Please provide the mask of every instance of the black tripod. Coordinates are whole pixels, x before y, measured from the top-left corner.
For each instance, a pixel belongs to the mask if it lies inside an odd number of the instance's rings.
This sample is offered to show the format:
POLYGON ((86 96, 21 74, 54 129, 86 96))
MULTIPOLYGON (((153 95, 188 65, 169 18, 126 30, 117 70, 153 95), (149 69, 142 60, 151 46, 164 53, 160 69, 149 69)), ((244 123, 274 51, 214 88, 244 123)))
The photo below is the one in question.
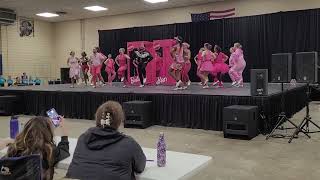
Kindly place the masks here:
POLYGON ((306 113, 306 115, 298 127, 297 127, 295 131, 289 140, 288 143, 291 143, 293 139, 293 138, 297 137, 300 132, 304 133, 308 138, 312 138, 308 135, 312 133, 316 133, 320 132, 320 131, 315 131, 311 132, 309 126, 310 128, 310 123, 312 124, 320 130, 320 126, 316 124, 316 123, 311 120, 312 119, 310 115, 309 104, 311 100, 310 99, 310 87, 308 83, 307 88, 308 86, 307 95, 306 113))
POLYGON ((270 137, 278 137, 282 138, 287 137, 282 135, 281 136, 278 134, 274 134, 277 129, 283 130, 292 129, 298 128, 298 126, 294 123, 286 116, 285 110, 285 106, 284 89, 284 84, 282 81, 281 86, 281 93, 282 91, 281 100, 281 112, 278 117, 278 121, 277 121, 276 125, 271 132, 266 138, 267 141, 270 137), (286 122, 289 122, 290 124, 294 126, 295 127, 289 128, 283 128, 279 127, 286 122))

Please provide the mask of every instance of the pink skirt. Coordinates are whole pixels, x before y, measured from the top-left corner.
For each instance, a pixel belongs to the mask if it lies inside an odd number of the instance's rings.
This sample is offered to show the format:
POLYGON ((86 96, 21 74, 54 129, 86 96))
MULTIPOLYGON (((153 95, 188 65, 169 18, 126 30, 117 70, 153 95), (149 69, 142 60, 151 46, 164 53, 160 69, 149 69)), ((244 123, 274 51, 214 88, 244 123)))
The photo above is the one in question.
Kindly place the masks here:
POLYGON ((203 63, 202 61, 200 68, 200 72, 212 72, 213 70, 213 65, 211 61, 204 61, 203 63))
POLYGON ((172 69, 176 71, 179 70, 179 71, 182 70, 182 69, 184 65, 181 63, 173 62, 170 67, 172 69))
POLYGON ((77 68, 71 67, 69 73, 69 77, 72 78, 79 77, 80 75, 80 68, 77 68))
POLYGON ((221 62, 217 63, 214 63, 213 66, 213 71, 211 72, 216 73, 220 73, 225 74, 229 72, 229 66, 227 64, 223 63, 219 63, 221 62))

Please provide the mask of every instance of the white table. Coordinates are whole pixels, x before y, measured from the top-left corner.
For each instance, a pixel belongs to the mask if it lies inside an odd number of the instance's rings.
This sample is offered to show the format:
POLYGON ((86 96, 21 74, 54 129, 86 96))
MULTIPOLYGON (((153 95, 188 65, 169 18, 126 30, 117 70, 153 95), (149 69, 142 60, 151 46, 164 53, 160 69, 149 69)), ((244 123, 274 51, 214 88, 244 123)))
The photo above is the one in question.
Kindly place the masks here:
MULTIPOLYGON (((137 179, 144 180, 175 180, 188 179, 199 172, 199 171, 209 163, 212 158, 211 157, 193 154, 184 153, 169 151, 167 151, 167 162, 166 167, 159 168, 156 161, 156 149, 146 148, 142 148, 148 160, 155 160, 154 162, 147 162, 146 166, 145 171, 137 176, 137 179)), ((68 158, 58 163, 57 168, 67 170, 71 162, 77 142, 77 139, 69 138, 70 146, 69 144, 71 156, 68 158)), ((4 155, 8 149, 4 149, 0 151, 0 155, 4 155)), ((60 142, 60 137, 56 137, 56 142, 60 142)))

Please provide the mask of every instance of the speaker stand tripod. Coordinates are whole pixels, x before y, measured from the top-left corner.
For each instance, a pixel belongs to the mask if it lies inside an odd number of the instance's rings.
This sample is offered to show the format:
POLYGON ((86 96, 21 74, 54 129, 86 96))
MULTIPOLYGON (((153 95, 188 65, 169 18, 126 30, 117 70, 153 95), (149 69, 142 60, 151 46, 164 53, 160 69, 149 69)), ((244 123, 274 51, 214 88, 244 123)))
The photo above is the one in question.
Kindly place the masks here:
MULTIPOLYGON (((281 99, 281 112, 278 116, 278 120, 275 126, 271 132, 266 138, 267 141, 270 137, 279 137, 279 135, 275 134, 275 132, 277 129, 284 130, 290 129, 294 129, 298 128, 298 126, 286 116, 285 110, 285 106, 284 89, 284 84, 282 81, 281 86, 281 94, 282 92, 281 99), (286 122, 288 122, 293 126, 295 126, 292 128, 281 128, 279 127, 286 122)), ((285 136, 281 136, 281 138, 287 137, 285 136)))
POLYGON ((311 138, 309 134, 314 133, 318 133, 320 132, 320 126, 316 124, 316 123, 311 120, 309 105, 310 99, 310 88, 308 83, 307 98, 306 111, 306 115, 300 124, 296 129, 295 131, 289 140, 288 143, 291 143, 293 139, 293 138, 297 137, 300 132, 304 133, 308 138, 311 138), (319 131, 310 131, 310 124, 314 125, 319 131))

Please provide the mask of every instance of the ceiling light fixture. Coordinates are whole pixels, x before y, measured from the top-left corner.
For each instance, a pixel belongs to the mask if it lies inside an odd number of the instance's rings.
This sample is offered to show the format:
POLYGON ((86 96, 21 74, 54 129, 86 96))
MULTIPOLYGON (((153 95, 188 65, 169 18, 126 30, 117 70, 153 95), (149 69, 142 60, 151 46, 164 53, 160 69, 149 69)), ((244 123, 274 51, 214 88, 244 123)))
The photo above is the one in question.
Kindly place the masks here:
POLYGON ((87 6, 89 7, 84 7, 84 9, 96 12, 100 11, 104 11, 109 9, 104 7, 98 6, 87 6))
POLYGON ((143 0, 150 3, 154 3, 153 4, 155 3, 168 2, 168 0, 143 0))
POLYGON ((59 15, 54 13, 44 12, 46 13, 41 13, 35 14, 38 16, 50 18, 53 17, 58 17, 59 15))

